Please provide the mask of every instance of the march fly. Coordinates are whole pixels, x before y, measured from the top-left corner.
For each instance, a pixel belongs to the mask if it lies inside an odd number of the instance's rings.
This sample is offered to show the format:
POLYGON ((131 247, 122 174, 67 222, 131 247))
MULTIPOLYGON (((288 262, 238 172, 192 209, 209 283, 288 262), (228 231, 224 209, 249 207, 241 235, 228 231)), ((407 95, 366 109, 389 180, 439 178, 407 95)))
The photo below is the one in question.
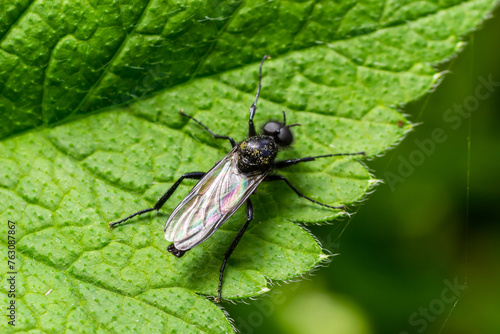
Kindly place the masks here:
POLYGON ((189 250, 205 241, 235 213, 242 204, 246 203, 247 220, 243 225, 225 254, 220 270, 217 301, 221 300, 224 269, 230 256, 241 239, 253 217, 253 207, 250 197, 261 182, 272 181, 283 181, 299 196, 316 204, 333 209, 345 209, 345 206, 331 206, 317 201, 304 195, 285 177, 277 174, 269 174, 274 170, 288 167, 300 163, 333 156, 364 155, 364 152, 331 154, 287 160, 275 161, 278 151, 291 145, 293 141, 291 128, 300 124, 287 124, 285 112, 283 110, 283 121, 270 121, 265 124, 260 135, 257 134, 253 120, 256 112, 258 99, 260 94, 262 77, 262 69, 264 61, 270 57, 265 55, 260 63, 258 87, 255 100, 250 109, 248 138, 238 143, 232 137, 215 134, 206 126, 181 110, 181 114, 199 124, 215 138, 228 140, 232 146, 232 150, 210 170, 206 173, 200 172, 193 172, 182 175, 158 201, 153 207, 139 211, 121 220, 108 224, 111 228, 136 216, 155 210, 159 210, 171 196, 184 179, 195 179, 199 180, 189 193, 174 210, 167 220, 164 230, 165 238, 171 243, 166 250, 179 258, 189 250))

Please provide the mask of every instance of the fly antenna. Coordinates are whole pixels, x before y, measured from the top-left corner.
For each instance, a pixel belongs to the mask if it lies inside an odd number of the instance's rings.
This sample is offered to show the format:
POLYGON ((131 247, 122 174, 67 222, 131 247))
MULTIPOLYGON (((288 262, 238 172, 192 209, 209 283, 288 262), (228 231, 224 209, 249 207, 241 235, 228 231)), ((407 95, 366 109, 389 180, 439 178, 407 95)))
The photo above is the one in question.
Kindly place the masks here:
POLYGON ((256 106, 260 93, 261 88, 262 72, 262 68, 265 60, 269 58, 270 60, 270 56, 266 55, 265 55, 262 60, 260 64, 259 71, 259 76, 258 87, 255 100, 251 107, 250 116, 250 118, 252 121, 255 114, 255 112, 257 107, 256 106))
POLYGON ((255 136, 256 134, 254 125, 253 120, 257 107, 257 103, 260 93, 261 87, 262 73, 262 69, 264 61, 271 58, 269 55, 265 55, 262 59, 260 65, 259 72, 259 76, 258 87, 255 100, 250 109, 249 128, 249 136, 255 136))
POLYGON ((303 125, 299 123, 295 123, 290 125, 286 125, 286 114, 284 109, 283 111, 283 125, 288 128, 295 126, 299 126, 303 125))

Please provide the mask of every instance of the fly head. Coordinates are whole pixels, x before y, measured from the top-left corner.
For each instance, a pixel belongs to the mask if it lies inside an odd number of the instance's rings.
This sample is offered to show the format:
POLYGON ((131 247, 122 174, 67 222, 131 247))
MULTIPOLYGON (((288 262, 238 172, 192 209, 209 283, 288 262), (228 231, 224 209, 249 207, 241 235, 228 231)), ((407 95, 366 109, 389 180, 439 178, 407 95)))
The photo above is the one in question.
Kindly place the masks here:
POLYGON ((281 147, 286 147, 292 144, 294 138, 292 133, 289 127, 301 125, 297 123, 289 125, 286 124, 286 115, 284 110, 283 112, 283 122, 275 121, 270 121, 265 124, 262 130, 264 135, 270 136, 274 138, 275 142, 281 147))

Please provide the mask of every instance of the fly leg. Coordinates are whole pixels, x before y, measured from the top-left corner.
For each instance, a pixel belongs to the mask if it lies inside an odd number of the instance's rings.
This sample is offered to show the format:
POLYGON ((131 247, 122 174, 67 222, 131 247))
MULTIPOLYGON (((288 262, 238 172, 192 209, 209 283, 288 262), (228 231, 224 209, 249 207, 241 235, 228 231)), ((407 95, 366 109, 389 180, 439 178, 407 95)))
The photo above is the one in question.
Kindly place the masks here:
POLYGON ((220 135, 218 135, 214 133, 206 126, 202 123, 191 116, 187 114, 181 109, 180 114, 191 119, 200 125, 207 131, 216 139, 225 139, 229 140, 232 146, 232 147, 236 146, 234 139, 228 136, 220 135))
POLYGON ((246 204, 247 204, 246 208, 247 214, 247 221, 240 230, 229 248, 225 253, 224 258, 220 271, 218 290, 218 297, 214 300, 219 303, 221 300, 222 285, 223 279, 223 274, 228 260, 234 250, 241 239, 249 224, 253 218, 254 214, 253 210, 253 206, 251 200, 247 198, 246 204))
POLYGON ((260 65, 259 72, 259 79, 257 92, 255 100, 250 109, 250 115, 248 125, 249 123, 249 137, 252 137, 256 135, 255 124, 254 126, 253 118, 254 118, 257 107, 256 105, 260 94, 261 87, 262 73, 263 62, 271 56, 265 55, 262 60, 260 65))
POLYGON ((110 229, 113 229, 114 226, 124 222, 136 216, 155 210, 159 210, 171 196, 180 184, 184 179, 200 179, 207 173, 199 172, 190 172, 192 173, 187 173, 180 177, 168 190, 158 201, 153 208, 144 209, 137 212, 123 219, 116 222, 110 223, 109 224, 110 229))
POLYGON ((308 157, 297 159, 292 159, 288 160, 278 161, 274 163, 274 168, 282 168, 297 164, 301 162, 313 161, 319 158, 338 156, 343 156, 362 155, 366 157, 366 156, 365 152, 358 152, 354 153, 345 153, 331 154, 312 157, 308 157))
POLYGON ((280 175, 270 175, 265 177, 264 181, 283 181, 299 196, 319 205, 334 209, 340 209, 345 210, 345 206, 344 205, 340 206, 337 207, 328 205, 317 201, 304 195, 287 179, 284 176, 280 175))

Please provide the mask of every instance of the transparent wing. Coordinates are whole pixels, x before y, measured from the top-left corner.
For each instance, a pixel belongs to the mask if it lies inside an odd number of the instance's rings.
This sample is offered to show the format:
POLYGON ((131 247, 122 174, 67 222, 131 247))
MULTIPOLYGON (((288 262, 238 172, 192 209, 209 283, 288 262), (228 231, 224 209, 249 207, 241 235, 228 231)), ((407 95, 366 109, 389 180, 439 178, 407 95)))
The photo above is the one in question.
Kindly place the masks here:
POLYGON ((165 238, 169 241, 174 242, 175 247, 180 250, 188 250, 201 243, 209 237, 240 207, 267 175, 267 172, 253 175, 247 175, 240 173, 237 167, 238 154, 235 148, 222 160, 213 167, 196 185, 172 213, 165 226, 165 238))

